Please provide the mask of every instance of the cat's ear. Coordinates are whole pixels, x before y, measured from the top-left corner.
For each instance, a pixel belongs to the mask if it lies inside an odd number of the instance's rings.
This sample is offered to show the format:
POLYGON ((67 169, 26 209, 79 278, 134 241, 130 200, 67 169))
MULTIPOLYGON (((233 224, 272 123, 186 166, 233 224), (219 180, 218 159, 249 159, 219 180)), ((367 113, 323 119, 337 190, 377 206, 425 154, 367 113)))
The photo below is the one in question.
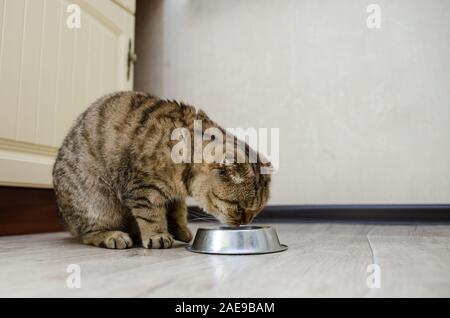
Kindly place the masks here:
POLYGON ((197 119, 203 120, 201 119, 210 120, 209 116, 203 111, 204 110, 199 109, 198 108, 196 115, 197 119))
POLYGON ((260 168, 260 173, 263 174, 267 175, 271 175, 276 173, 276 171, 272 164, 269 162, 265 162, 267 163, 261 163, 260 168))

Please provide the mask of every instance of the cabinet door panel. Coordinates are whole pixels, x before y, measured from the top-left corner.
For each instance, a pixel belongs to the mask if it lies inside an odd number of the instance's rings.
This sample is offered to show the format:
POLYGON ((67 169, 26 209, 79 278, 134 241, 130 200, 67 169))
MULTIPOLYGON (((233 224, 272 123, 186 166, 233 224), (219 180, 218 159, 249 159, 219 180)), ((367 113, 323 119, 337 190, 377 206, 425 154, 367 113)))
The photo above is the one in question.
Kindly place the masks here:
POLYGON ((0 0, 0 177, 0 185, 40 186, 51 187, 51 168, 55 153, 77 116, 91 103, 100 96, 113 91, 132 89, 132 76, 128 80, 127 73, 128 42, 134 39, 134 17, 126 7, 109 0, 0 0), (78 5, 81 10, 81 28, 70 28, 67 22, 74 12, 69 10, 69 5, 78 5))
POLYGON ((131 13, 134 14, 136 9, 136 0, 112 0, 115 2, 119 5, 121 6, 131 13))

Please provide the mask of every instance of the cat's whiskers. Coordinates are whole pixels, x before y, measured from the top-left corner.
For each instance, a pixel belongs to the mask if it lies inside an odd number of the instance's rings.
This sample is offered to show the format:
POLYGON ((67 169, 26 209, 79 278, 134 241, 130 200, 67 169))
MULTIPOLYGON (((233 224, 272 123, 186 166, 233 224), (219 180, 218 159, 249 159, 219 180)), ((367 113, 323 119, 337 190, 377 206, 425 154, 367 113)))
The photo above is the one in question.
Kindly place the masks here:
POLYGON ((216 223, 219 221, 214 217, 205 215, 205 214, 200 212, 189 209, 188 208, 189 213, 191 216, 190 221, 205 221, 211 223, 216 223))

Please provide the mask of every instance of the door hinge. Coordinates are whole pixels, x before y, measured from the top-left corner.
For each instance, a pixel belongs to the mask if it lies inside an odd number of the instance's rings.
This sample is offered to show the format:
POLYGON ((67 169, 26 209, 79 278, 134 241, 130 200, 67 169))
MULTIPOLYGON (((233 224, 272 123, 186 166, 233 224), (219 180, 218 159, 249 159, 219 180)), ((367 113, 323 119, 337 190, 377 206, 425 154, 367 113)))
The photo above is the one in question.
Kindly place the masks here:
POLYGON ((127 76, 127 80, 129 81, 131 76, 131 72, 138 59, 137 55, 134 51, 133 42, 130 38, 129 44, 128 55, 128 61, 127 76))

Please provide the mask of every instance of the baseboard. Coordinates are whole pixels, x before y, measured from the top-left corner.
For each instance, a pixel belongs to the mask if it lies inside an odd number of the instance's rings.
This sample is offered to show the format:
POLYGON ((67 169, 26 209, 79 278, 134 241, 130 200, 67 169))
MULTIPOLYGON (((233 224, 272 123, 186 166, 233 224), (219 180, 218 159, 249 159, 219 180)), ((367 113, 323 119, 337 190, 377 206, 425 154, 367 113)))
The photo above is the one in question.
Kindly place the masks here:
POLYGON ((57 208, 54 191, 50 189, 39 189, 8 187, 0 187, 0 236, 38 233, 57 232, 63 230, 59 222, 56 214, 57 208))
POLYGON ((398 205, 303 205, 281 206, 269 206, 259 215, 263 219, 322 219, 335 220, 388 221, 450 221, 450 204, 432 205, 416 205, 400 204, 398 205))
MULTIPOLYGON (((360 221, 380 221, 387 222, 410 221, 450 222, 450 204, 441 205, 307 205, 268 206, 262 211, 256 220, 267 222, 302 220, 325 220, 360 221)), ((0 236, 39 233, 63 231, 56 214, 57 206, 53 189, 38 189, 7 187, 0 187, 0 236)), ((190 207, 189 210, 193 212, 190 216, 191 220, 207 216, 197 207, 190 207)))

